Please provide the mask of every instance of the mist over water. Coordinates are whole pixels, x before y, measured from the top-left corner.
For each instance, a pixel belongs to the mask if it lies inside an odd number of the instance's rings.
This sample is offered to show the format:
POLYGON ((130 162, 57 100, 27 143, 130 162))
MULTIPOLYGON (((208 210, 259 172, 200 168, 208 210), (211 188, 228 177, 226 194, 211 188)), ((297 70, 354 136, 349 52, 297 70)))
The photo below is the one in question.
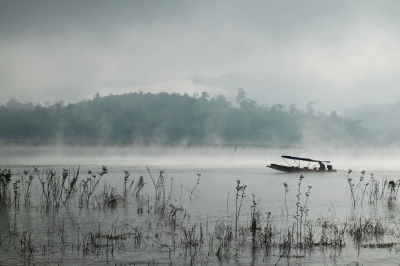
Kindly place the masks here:
MULTIPOLYGON (((354 148, 348 149, 322 148, 284 148, 280 149, 266 148, 248 148, 234 145, 227 147, 220 146, 212 147, 189 147, 183 146, 138 146, 116 147, 70 146, 41 146, 37 147, 27 146, 3 146, 0 151, 1 165, 30 165, 34 166, 45 165, 75 165, 138 166, 154 166, 164 168, 180 166, 193 167, 230 167, 234 168, 263 167, 272 163, 297 165, 289 160, 285 162, 280 155, 287 155, 314 159, 319 160, 331 161, 333 168, 345 171, 352 169, 353 171, 384 172, 400 171, 400 166, 397 159, 400 155, 400 149, 358 149, 354 148)), ((301 166, 308 166, 308 162, 301 162, 301 166)), ((273 170, 265 169, 266 173, 273 170)))
MULTIPOLYGON (((167 177, 172 178, 171 185, 177 194, 181 189, 181 184, 187 189, 196 185, 197 174, 201 174, 199 188, 202 196, 195 202, 191 202, 189 209, 196 212, 207 213, 214 213, 225 212, 227 201, 233 204, 236 183, 237 179, 247 186, 247 193, 250 197, 245 198, 245 203, 250 206, 252 193, 261 200, 262 207, 276 214, 282 214, 283 204, 275 204, 278 197, 281 201, 284 196, 283 182, 287 182, 292 192, 288 197, 289 201, 296 202, 295 192, 300 174, 288 174, 265 167, 271 163, 296 166, 296 162, 282 159, 280 155, 289 155, 320 160, 330 160, 333 166, 338 172, 325 174, 317 173, 304 173, 303 187, 312 186, 313 188, 309 202, 310 206, 317 208, 310 215, 326 215, 335 209, 339 217, 344 218, 349 215, 351 207, 349 203, 350 197, 347 179, 349 169, 353 170, 351 177, 358 180, 361 175, 361 171, 366 171, 366 180, 372 173, 377 180, 385 178, 389 180, 400 180, 400 166, 396 163, 396 159, 400 154, 399 150, 372 150, 304 149, 273 149, 263 148, 221 147, 212 148, 208 147, 158 147, 154 146, 146 147, 135 146, 125 147, 33 147, 9 146, 1 150, 2 163, 1 168, 11 168, 20 174, 25 169, 52 167, 60 172, 63 168, 70 169, 80 169, 83 174, 90 170, 95 172, 100 170, 102 166, 107 166, 110 173, 103 178, 107 183, 121 188, 122 180, 125 170, 131 173, 133 180, 143 175, 148 185, 143 189, 150 195, 154 192, 147 168, 154 172, 165 171, 167 177)), ((316 167, 317 163, 300 162, 300 166, 316 167)))
MULTIPOLYGON (((400 179, 400 170, 396 163, 396 157, 400 154, 398 150, 367 149, 363 150, 316 149, 306 149, 288 148, 284 149, 254 148, 246 148, 239 146, 220 147, 150 146, 109 147, 33 146, 4 146, 0 152, 2 169, 10 168, 14 174, 13 180, 23 175, 23 170, 28 170, 32 173, 34 167, 41 169, 53 169, 61 174, 63 168, 76 171, 79 167, 82 181, 90 169, 94 173, 99 173, 103 165, 108 167, 108 173, 103 177, 99 190, 105 184, 115 188, 118 193, 122 192, 124 171, 130 172, 130 180, 138 180, 142 175, 146 184, 143 189, 144 199, 154 196, 154 188, 150 175, 157 176, 160 170, 165 172, 166 188, 172 192, 171 204, 183 207, 192 217, 191 223, 205 223, 204 219, 223 219, 231 219, 235 209, 235 199, 237 180, 246 185, 241 224, 248 227, 253 195, 262 213, 270 213, 277 225, 292 221, 296 211, 297 192, 300 174, 289 174, 276 171, 265 166, 273 163, 287 165, 280 155, 287 155, 310 158, 318 160, 331 160, 332 167, 341 171, 330 173, 305 173, 301 186, 301 201, 304 205, 305 195, 308 187, 312 187, 307 202, 308 220, 329 219, 340 224, 352 217, 370 217, 374 219, 395 219, 399 211, 397 204, 390 207, 381 202, 373 206, 365 204, 354 209, 351 206, 351 196, 347 178, 349 169, 354 171, 349 175, 355 180, 360 179, 361 171, 366 170, 365 179, 369 179, 372 172, 377 181, 400 179), (283 183, 287 184, 289 189, 286 198, 283 183)), ((37 237, 40 238, 43 224, 48 224, 47 219, 56 219, 58 224, 66 219, 66 230, 71 232, 70 244, 77 240, 72 237, 77 226, 90 229, 94 220, 108 227, 115 219, 131 221, 135 224, 140 224, 141 219, 136 210, 139 203, 107 209, 102 212, 69 207, 68 212, 60 211, 56 216, 50 216, 44 220, 40 216, 48 217, 39 207, 33 212, 10 211, 7 215, 8 223, 15 214, 22 221, 29 222, 31 228, 37 228, 37 237)), ((366 249, 357 252, 348 242, 348 248, 341 251, 340 259, 347 262, 357 261, 361 263, 370 264, 382 259, 391 264, 397 257, 386 250, 377 252, 366 249)), ((144 252, 136 247, 132 247, 113 259, 114 263, 133 261, 126 258, 134 256, 133 262, 145 262, 152 258, 161 263, 168 263, 165 254, 154 249, 144 252)), ((251 259, 262 265, 265 259, 261 253, 256 255, 246 251, 240 255, 239 263, 247 264, 251 259)), ((303 263, 318 265, 332 261, 316 253, 303 259, 303 263)), ((82 261, 68 253, 51 257, 48 262, 56 263, 61 258, 70 263, 82 261)), ((267 256, 267 262, 275 264, 278 258, 274 256, 267 256)), ((7 255, 9 263, 18 261, 17 257, 7 255)), ((92 262, 98 265, 111 262, 99 259, 92 262)), ((36 179, 34 193, 41 191, 39 183, 36 179)), ((301 162, 301 166, 307 166, 309 162, 301 162)), ((3 229, 1 233, 3 238, 7 231, 3 229)), ((36 258, 37 264, 44 261, 36 258)), ((391 238, 385 241, 398 241, 391 238)), ((209 263, 216 264, 217 260, 209 263)))
MULTIPOLYGON (((287 182, 293 193, 288 197, 293 203, 296 199, 294 192, 297 188, 299 174, 288 174, 265 167, 271 163, 295 166, 297 162, 281 158, 281 154, 327 161, 330 160, 333 167, 339 172, 331 173, 304 173, 304 187, 313 186, 309 204, 317 207, 318 213, 322 215, 329 209, 338 208, 338 215, 343 218, 349 215, 350 207, 349 203, 350 197, 347 179, 348 171, 352 169, 351 178, 358 180, 362 171, 366 171, 365 179, 369 179, 372 174, 377 181, 386 178, 390 180, 400 180, 400 166, 396 161, 400 154, 400 150, 358 150, 350 149, 346 150, 330 149, 281 149, 229 147, 186 147, 180 146, 168 147, 144 146, 116 147, 54 147, 10 146, 1 148, 1 168, 12 168, 15 175, 21 175, 24 169, 43 168, 51 167, 61 172, 62 169, 80 169, 84 175, 90 170, 96 172, 106 165, 110 172, 102 179, 120 188, 125 170, 129 172, 134 180, 143 174, 148 185, 143 190, 150 194, 153 190, 150 178, 147 173, 149 168, 152 172, 165 171, 167 177, 174 179, 171 184, 176 192, 181 191, 181 184, 187 189, 195 185, 197 178, 197 173, 201 175, 199 185, 202 196, 195 202, 191 202, 191 209, 204 213, 225 211, 229 192, 231 202, 234 198, 236 180, 241 180, 247 187, 247 193, 261 199, 262 206, 276 214, 281 213, 283 206, 276 204, 276 198, 283 199, 284 194, 283 183, 287 182)), ((300 162, 300 166, 316 167, 317 163, 300 162)), ((249 206, 251 202, 250 196, 244 200, 249 206)))
POLYGON ((4 1, 0 2, 0 179, 0 265, 28 264, 51 265, 147 265, 151 264, 214 265, 234 264, 253 265, 356 265, 397 264, 400 250, 400 194, 400 104, 398 100, 400 27, 398 12, 400 4, 394 1, 337 1, 333 2, 259 1, 124 1, 87 0, 83 1, 4 1), (314 168, 318 164, 283 160, 282 155, 329 161, 335 171, 311 171, 295 174, 281 173, 265 166, 272 164, 314 168))

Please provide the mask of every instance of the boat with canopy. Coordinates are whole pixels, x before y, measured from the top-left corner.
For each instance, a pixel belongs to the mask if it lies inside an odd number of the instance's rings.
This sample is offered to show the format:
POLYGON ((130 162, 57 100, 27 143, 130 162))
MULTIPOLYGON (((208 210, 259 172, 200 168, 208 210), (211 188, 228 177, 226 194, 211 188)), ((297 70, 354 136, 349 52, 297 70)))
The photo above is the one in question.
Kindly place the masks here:
POLYGON ((283 160, 287 163, 287 167, 286 165, 271 164, 266 166, 272 169, 288 173, 311 172, 323 173, 328 172, 337 172, 337 170, 332 168, 332 164, 331 166, 330 163, 332 161, 321 160, 317 160, 308 158, 296 157, 292 156, 282 155, 283 160), (292 161, 296 165, 290 165, 292 164, 288 163, 287 159, 292 161), (307 162, 303 165, 302 167, 302 162, 307 162), (308 165, 304 165, 308 163, 308 165), (325 164, 327 164, 326 166, 325 168, 325 164))

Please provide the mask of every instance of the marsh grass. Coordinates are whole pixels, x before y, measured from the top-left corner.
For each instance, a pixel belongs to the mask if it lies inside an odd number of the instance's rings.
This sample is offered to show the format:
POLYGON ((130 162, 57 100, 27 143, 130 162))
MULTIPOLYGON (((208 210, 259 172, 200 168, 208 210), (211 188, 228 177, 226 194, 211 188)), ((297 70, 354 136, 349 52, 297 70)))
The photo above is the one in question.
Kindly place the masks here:
POLYGON ((47 211, 51 210, 58 211, 61 205, 68 206, 71 199, 77 191, 76 185, 79 178, 79 167, 77 171, 73 170, 62 169, 61 175, 59 175, 57 171, 50 167, 40 170, 38 168, 34 167, 33 175, 29 175, 28 179, 26 178, 27 172, 24 172, 24 177, 21 177, 21 180, 24 185, 24 203, 28 208, 31 204, 31 188, 32 182, 35 177, 39 180, 41 192, 39 195, 41 207, 47 211))
POLYGON ((155 213, 163 213, 166 207, 166 191, 165 193, 166 186, 166 182, 165 175, 164 171, 159 171, 158 176, 157 178, 153 176, 151 170, 147 167, 148 172, 154 186, 155 191, 154 210, 155 213))
MULTIPOLYGON (((155 174, 148 168, 148 176, 154 188, 152 195, 142 194, 146 178, 142 175, 136 180, 130 180, 130 175, 126 170, 120 181, 122 185, 118 188, 107 184, 102 178, 109 171, 103 166, 100 172, 96 174, 90 170, 84 179, 79 178, 79 171, 62 170, 61 174, 49 167, 39 171, 36 167, 31 176, 28 170, 19 178, 19 182, 12 182, 11 170, 3 170, 0 175, 1 179, 2 206, 18 206, 20 198, 24 201, 23 208, 34 208, 34 203, 31 199, 32 183, 35 177, 38 181, 38 187, 39 211, 44 210, 47 215, 54 214, 55 223, 36 228, 17 226, 19 220, 16 216, 8 225, 8 236, 0 235, 0 248, 9 252, 17 252, 29 259, 38 259, 36 254, 46 257, 59 253, 76 252, 76 257, 81 259, 92 258, 116 257, 130 250, 150 249, 168 253, 168 259, 172 262, 181 261, 185 264, 206 264, 214 261, 230 264, 240 260, 240 250, 250 249, 252 253, 263 251, 270 257, 279 255, 279 260, 283 258, 303 258, 312 251, 323 249, 340 250, 346 246, 346 241, 352 241, 357 247, 382 248, 393 248, 395 242, 382 242, 383 237, 390 232, 382 220, 359 217, 351 217, 340 223, 333 217, 310 220, 308 202, 311 195, 311 186, 304 188, 302 184, 304 176, 299 177, 294 203, 286 202, 290 191, 288 185, 284 184, 285 192, 284 196, 286 213, 285 221, 281 221, 270 212, 263 211, 254 194, 250 206, 244 204, 246 186, 237 179, 236 186, 235 210, 231 215, 223 216, 192 217, 182 205, 182 200, 174 200, 173 181, 162 170, 155 174), (121 205, 127 210, 138 212, 135 219, 121 219, 117 216, 106 222, 79 223, 67 226, 68 221, 58 214, 63 206, 66 210, 74 206, 83 212, 101 214, 114 210, 121 205), (293 206, 293 213, 289 212, 288 204, 293 206), (72 226, 76 231, 67 231, 72 226), (250 211, 242 215, 243 210, 250 211), (9 191, 12 183, 13 190, 9 191)), ((381 183, 371 177, 373 185, 366 185, 363 179, 355 183, 350 179, 350 170, 347 177, 350 185, 352 204, 368 199, 368 202, 376 202, 378 197, 396 204, 398 183, 385 180, 381 183)), ((200 174, 197 183, 189 192, 188 199, 195 200, 199 197, 191 197, 197 192, 200 174)), ((19 211, 16 207, 15 214, 19 211)))
POLYGON ((241 181, 237 179, 236 192, 235 211, 235 239, 237 239, 238 233, 239 220, 242 206, 243 202, 243 199, 246 197, 245 190, 247 186, 245 185, 242 186, 240 185, 241 181))
POLYGON ((28 175, 30 171, 28 170, 24 170, 23 173, 24 175, 20 177, 22 189, 22 192, 24 204, 27 207, 29 207, 31 203, 31 192, 32 182, 34 178, 33 174, 28 176, 28 175))
MULTIPOLYGON (((106 207, 115 207, 119 204, 123 202, 126 202, 126 197, 122 195, 119 195, 116 188, 109 185, 105 182, 104 181, 103 189, 100 193, 100 195, 94 195, 94 197, 96 204, 99 209, 106 207)), ((125 192, 124 190, 123 193, 125 192)))
POLYGON ((12 174, 10 169, 5 169, 1 170, 0 168, 0 206, 2 207, 6 207, 10 205, 11 203, 11 194, 9 189, 9 185, 11 181, 12 174))
POLYGON ((388 180, 386 176, 381 181, 377 181, 374 177, 373 173, 370 174, 370 178, 367 180, 365 180, 365 176, 366 172, 362 170, 360 178, 357 181, 349 175, 353 172, 350 168, 347 175, 347 179, 350 191, 351 198, 351 202, 353 209, 356 208, 357 203, 363 206, 364 199, 368 199, 367 202, 371 205, 377 204, 379 200, 384 200, 389 207, 391 207, 397 204, 397 198, 398 192, 400 188, 400 180, 388 180))
POLYGON ((387 228, 380 219, 367 219, 363 217, 355 218, 350 220, 347 231, 352 238, 356 245, 361 245, 363 241, 375 240, 375 241, 379 240, 387 232, 387 228))
POLYGON ((395 245, 399 245, 396 243, 390 242, 388 243, 377 243, 365 244, 361 246, 364 248, 376 249, 374 248, 382 249, 392 249, 395 245))
POLYGON ((197 177, 197 181, 195 185, 192 189, 193 190, 187 190, 190 192, 190 196, 189 199, 191 200, 193 195, 194 196, 197 198, 198 192, 196 195, 194 192, 198 185, 199 185, 200 179, 201 174, 197 174, 198 178, 197 177))
POLYGON ((99 184, 101 179, 104 175, 108 173, 107 167, 103 166, 102 165, 102 170, 101 172, 97 174, 93 174, 90 170, 87 175, 86 179, 82 180, 81 183, 81 187, 80 185, 81 190, 79 200, 79 207, 83 207, 84 206, 88 207, 92 202, 91 202, 93 194, 96 190, 99 184))

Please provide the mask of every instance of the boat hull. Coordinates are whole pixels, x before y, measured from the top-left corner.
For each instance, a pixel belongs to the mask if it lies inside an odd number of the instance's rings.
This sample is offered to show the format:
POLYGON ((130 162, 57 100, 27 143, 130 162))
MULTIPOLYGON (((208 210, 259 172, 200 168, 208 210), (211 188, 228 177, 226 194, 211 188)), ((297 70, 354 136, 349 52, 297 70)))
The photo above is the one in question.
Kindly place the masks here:
POLYGON ((288 173, 327 173, 338 172, 335 170, 321 170, 323 171, 313 169, 296 167, 292 166, 293 167, 280 165, 275 164, 271 164, 266 166, 272 169, 288 173))

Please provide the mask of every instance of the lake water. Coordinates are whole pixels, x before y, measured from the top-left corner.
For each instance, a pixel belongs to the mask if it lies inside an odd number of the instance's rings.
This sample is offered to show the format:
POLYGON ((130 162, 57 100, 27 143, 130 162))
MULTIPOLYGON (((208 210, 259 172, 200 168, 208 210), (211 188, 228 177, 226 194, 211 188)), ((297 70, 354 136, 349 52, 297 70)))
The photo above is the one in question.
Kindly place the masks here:
POLYGON ((13 174, 12 183, 24 176, 23 170, 30 170, 23 181, 31 174, 35 177, 31 183, 31 206, 25 206, 23 197, 19 196, 19 208, 14 203, 0 211, 0 265, 29 264, 68 265, 73 264, 84 265, 146 265, 150 264, 195 265, 214 265, 225 264, 248 265, 354 265, 398 264, 398 225, 400 216, 397 199, 388 204, 389 191, 382 195, 384 180, 400 180, 400 166, 396 165, 395 158, 400 154, 396 151, 368 150, 321 150, 317 152, 297 149, 274 150, 270 149, 214 148, 158 148, 154 147, 104 148, 4 147, 1 152, 2 168, 11 169, 13 174), (355 243, 349 232, 344 234, 346 245, 340 248, 329 245, 315 245, 311 248, 292 248, 290 252, 278 247, 279 237, 285 236, 282 230, 296 227, 296 213, 299 205, 309 210, 301 218, 310 222, 315 243, 320 242, 322 231, 321 222, 326 221, 340 228, 349 228, 352 221, 369 220, 386 228, 383 234, 363 235, 363 240, 355 243), (68 206, 46 209, 39 177, 47 170, 52 169, 60 177, 63 169, 69 169, 72 173, 79 168, 80 174, 75 193, 68 206), (333 168, 341 170, 335 173, 319 173, 305 174, 298 193, 300 175, 281 173, 265 167, 271 163, 286 164, 279 155, 303 156, 324 160, 332 159, 333 168), (253 243, 250 231, 253 199, 259 212, 260 233, 269 223, 273 224, 276 244, 270 249, 253 243), (88 204, 79 205, 79 196, 82 191, 82 180, 87 180, 89 170, 99 178, 102 166, 107 166, 108 172, 103 175, 88 204), (145 184, 138 197, 129 195, 122 199, 125 171, 129 172, 128 185, 134 180, 133 189, 142 175, 145 184), (163 212, 156 213, 156 187, 161 170, 163 179, 158 208, 161 202, 167 203, 163 212), (239 234, 227 246, 224 240, 229 232, 235 234, 235 225, 237 205, 241 208, 238 220, 239 234), (380 184, 379 200, 373 204, 367 203, 371 196, 370 186, 375 182, 380 184), (348 169, 354 171, 349 175, 355 184, 356 204, 352 207, 351 191, 348 180, 348 169), (109 192, 114 189, 112 204, 104 204, 104 190, 109 192), (238 179, 246 187, 236 199, 238 179), (364 182, 359 183, 360 176, 364 176, 364 182), (41 173, 34 173, 35 166, 41 173), (377 244, 389 244, 378 248, 377 244), (289 187, 286 194, 284 183, 289 187), (306 193, 310 186, 310 192, 307 198, 306 193), (217 255, 219 247, 223 252, 217 255), (150 173, 157 183, 153 183, 150 173), (371 181, 371 173, 375 181, 371 181))

